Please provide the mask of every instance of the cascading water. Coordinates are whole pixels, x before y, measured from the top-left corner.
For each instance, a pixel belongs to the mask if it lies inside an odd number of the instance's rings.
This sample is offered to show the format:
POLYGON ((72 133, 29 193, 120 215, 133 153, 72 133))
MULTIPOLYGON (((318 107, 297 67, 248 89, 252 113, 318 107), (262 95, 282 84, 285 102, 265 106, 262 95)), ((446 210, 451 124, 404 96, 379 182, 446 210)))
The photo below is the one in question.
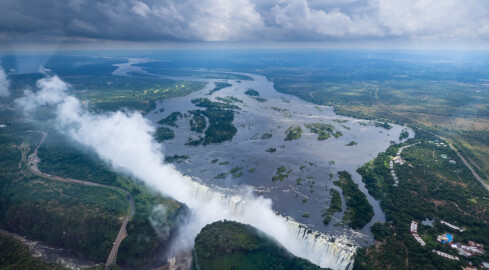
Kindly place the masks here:
POLYGON ((272 208, 272 200, 254 196, 249 189, 241 192, 233 192, 213 186, 209 187, 183 175, 172 166, 163 163, 164 158, 161 152, 161 146, 153 140, 154 127, 139 113, 118 112, 98 115, 87 110, 78 99, 65 93, 69 86, 56 76, 49 76, 37 82, 39 89, 38 93, 28 92, 18 102, 27 112, 31 112, 38 106, 52 105, 56 107, 56 125, 61 132, 80 144, 92 148, 100 158, 111 164, 114 168, 143 181, 149 186, 189 206, 192 220, 182 227, 180 244, 185 248, 190 248, 198 232, 207 224, 220 220, 227 219, 251 225, 270 235, 294 255, 308 259, 319 266, 337 269, 351 269, 353 262, 352 258, 357 245, 346 237, 329 236, 308 229, 303 225, 291 219, 277 214, 272 208), (42 98, 47 96, 51 99, 42 98))
MULTIPOLYGON (((201 184, 187 176, 185 179, 189 182, 192 187, 192 194, 196 200, 206 203, 217 204, 229 211, 227 218, 254 226, 273 236, 286 248, 292 253, 297 256, 305 258, 322 267, 328 267, 334 269, 351 269, 353 265, 353 256, 357 247, 347 236, 334 237, 309 229, 304 225, 296 221, 289 217, 285 217, 273 212, 273 218, 279 219, 281 225, 285 226, 286 232, 285 237, 280 237, 281 235, 275 232, 281 228, 274 227, 272 232, 267 226, 254 222, 247 217, 249 211, 253 211, 250 206, 256 198, 249 198, 252 200, 247 200, 248 195, 241 196, 229 193, 230 191, 224 189, 216 186, 210 187, 201 184)), ((262 221, 272 217, 263 216, 262 221)))

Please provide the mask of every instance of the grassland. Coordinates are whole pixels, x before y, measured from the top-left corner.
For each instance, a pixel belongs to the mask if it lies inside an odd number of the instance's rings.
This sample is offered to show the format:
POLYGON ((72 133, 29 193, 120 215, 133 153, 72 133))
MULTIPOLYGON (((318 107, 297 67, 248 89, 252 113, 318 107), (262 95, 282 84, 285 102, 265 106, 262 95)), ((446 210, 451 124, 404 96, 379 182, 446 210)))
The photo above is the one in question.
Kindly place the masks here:
POLYGON ((476 81, 464 82, 459 82, 451 80, 439 81, 423 79, 401 79, 343 82, 323 82, 305 81, 302 77, 299 81, 293 82, 288 80, 276 81, 276 88, 282 92, 295 95, 317 104, 333 106, 336 113, 366 119, 379 119, 380 123, 393 122, 423 128, 436 133, 448 139, 461 151, 484 177, 489 181, 489 159, 485 158, 489 155, 489 137, 486 132, 489 128, 489 106, 489 93, 486 88, 476 81))
POLYGON ((163 99, 187 95, 204 87, 206 83, 198 82, 185 82, 159 79, 155 78, 147 78, 141 79, 139 78, 109 75, 107 76, 77 77, 79 76, 63 78, 68 82, 72 84, 76 96, 87 103, 93 109, 99 111, 114 111, 125 107, 139 111, 148 112, 155 107, 155 102, 163 99))

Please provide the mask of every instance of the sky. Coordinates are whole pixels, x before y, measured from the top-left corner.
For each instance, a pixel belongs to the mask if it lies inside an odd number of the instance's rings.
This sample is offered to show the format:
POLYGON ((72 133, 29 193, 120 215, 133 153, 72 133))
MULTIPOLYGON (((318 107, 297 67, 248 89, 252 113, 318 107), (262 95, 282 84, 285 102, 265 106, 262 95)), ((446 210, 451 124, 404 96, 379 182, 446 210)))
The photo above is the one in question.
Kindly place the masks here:
POLYGON ((172 44, 177 47, 183 44, 252 44, 325 44, 356 47, 360 46, 418 46, 425 44, 429 46, 475 46, 485 48, 489 40, 489 3, 485 0, 108 0, 104 1, 90 0, 1 0, 0 5, 0 46, 4 48, 23 46, 76 46, 109 46, 114 43, 123 46, 147 46, 151 44, 172 44))

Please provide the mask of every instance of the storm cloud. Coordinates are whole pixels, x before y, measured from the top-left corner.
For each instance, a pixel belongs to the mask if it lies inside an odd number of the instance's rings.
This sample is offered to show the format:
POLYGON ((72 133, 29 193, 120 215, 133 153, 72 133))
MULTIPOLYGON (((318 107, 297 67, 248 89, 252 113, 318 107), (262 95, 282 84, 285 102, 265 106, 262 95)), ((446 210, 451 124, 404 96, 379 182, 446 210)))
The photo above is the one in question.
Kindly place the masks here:
POLYGON ((382 40, 386 39, 431 40, 449 39, 454 40, 489 40, 489 5, 483 0, 454 0, 442 1, 420 0, 261 0, 112 0, 105 1, 87 0, 69 0, 65 1, 47 0, 40 1, 30 0, 3 0, 0 4, 0 42, 39 41, 51 42, 58 41, 82 41, 105 40, 132 41, 319 41, 342 40, 382 40))

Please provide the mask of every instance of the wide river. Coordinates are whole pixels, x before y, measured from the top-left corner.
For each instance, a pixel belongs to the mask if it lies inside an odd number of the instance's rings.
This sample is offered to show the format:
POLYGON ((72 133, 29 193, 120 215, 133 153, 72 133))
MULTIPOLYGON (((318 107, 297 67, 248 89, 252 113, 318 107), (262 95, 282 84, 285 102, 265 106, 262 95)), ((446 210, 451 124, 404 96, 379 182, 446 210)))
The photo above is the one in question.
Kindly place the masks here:
POLYGON ((215 185, 232 190, 247 186, 251 187, 257 194, 272 199, 274 210, 285 216, 289 216, 315 230, 332 235, 347 235, 359 245, 368 245, 374 243, 369 229, 374 222, 385 222, 385 216, 378 202, 370 195, 356 170, 382 152, 386 150, 392 141, 399 142, 399 135, 403 129, 408 129, 411 138, 415 133, 410 129, 399 125, 391 124, 393 128, 388 130, 380 127, 375 127, 370 121, 341 116, 334 113, 331 107, 312 104, 293 96, 277 92, 272 81, 261 75, 242 73, 233 73, 250 77, 253 80, 221 80, 190 77, 177 77, 148 73, 136 65, 144 60, 132 59, 127 63, 118 65, 114 75, 128 76, 135 73, 182 81, 203 81, 208 83, 203 89, 183 97, 171 98, 158 103, 156 109, 145 116, 155 123, 174 112, 186 114, 190 111, 199 109, 192 104, 191 100, 202 97, 217 101, 217 97, 234 97, 244 102, 232 103, 242 109, 236 111, 233 124, 237 127, 237 133, 231 141, 205 146, 191 146, 185 145, 189 137, 196 137, 200 134, 190 130, 189 118, 182 117, 177 122, 178 128, 174 128, 175 138, 164 142, 164 152, 165 156, 186 155, 190 158, 174 165, 178 170, 207 185, 215 185), (327 226, 323 224, 322 210, 327 209, 331 198, 329 189, 341 190, 332 183, 338 179, 337 171, 347 170, 361 190, 367 197, 375 212, 373 219, 362 229, 355 232, 340 224, 347 205, 342 197, 343 212, 335 214, 332 221, 327 226), (311 133, 304 125, 308 123, 320 123, 331 124, 344 134, 340 137, 319 141, 316 134, 311 133), (285 131, 292 126, 300 126, 304 132, 299 140, 284 141, 285 131), (282 165, 291 173, 284 181, 271 181, 277 170, 282 165), (243 174, 235 179, 230 175, 224 179, 214 177, 221 173, 227 173, 237 166, 243 174), (209 91, 214 88, 216 82, 226 82, 233 85, 208 95, 209 91), (244 94, 247 89, 255 89, 265 101, 259 101, 244 94), (264 133, 273 134, 270 139, 261 139, 264 133), (352 146, 346 146, 351 141, 358 143, 352 146), (276 148, 275 152, 266 152, 270 148, 276 148), (298 186, 297 178, 303 179, 298 186))

